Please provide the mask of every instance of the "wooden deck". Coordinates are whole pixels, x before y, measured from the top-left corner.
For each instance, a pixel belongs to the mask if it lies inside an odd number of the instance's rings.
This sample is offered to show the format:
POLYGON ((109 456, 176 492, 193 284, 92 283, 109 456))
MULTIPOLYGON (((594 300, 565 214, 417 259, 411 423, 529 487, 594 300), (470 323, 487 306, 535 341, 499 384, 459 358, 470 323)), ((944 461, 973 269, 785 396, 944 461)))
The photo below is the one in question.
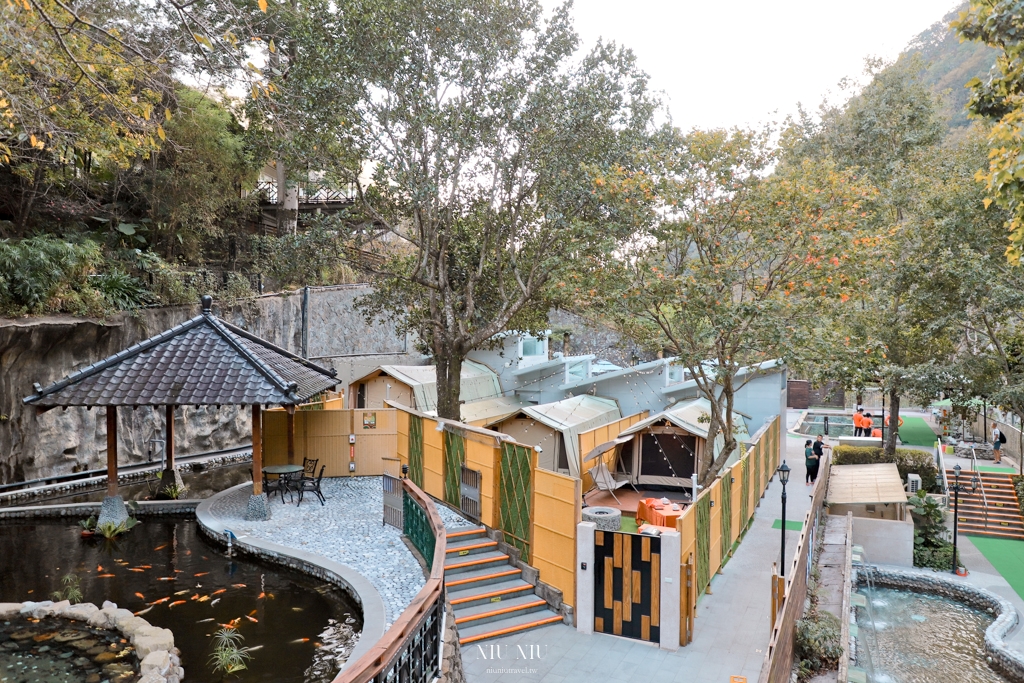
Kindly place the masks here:
POLYGON ((618 504, 609 492, 594 490, 588 493, 584 497, 585 504, 592 507, 601 506, 619 509, 623 513, 635 517, 639 502, 643 498, 668 498, 671 502, 690 503, 690 497, 688 493, 680 490, 662 491, 653 491, 640 488, 639 493, 629 486, 625 486, 615 491, 615 495, 619 500, 618 504))

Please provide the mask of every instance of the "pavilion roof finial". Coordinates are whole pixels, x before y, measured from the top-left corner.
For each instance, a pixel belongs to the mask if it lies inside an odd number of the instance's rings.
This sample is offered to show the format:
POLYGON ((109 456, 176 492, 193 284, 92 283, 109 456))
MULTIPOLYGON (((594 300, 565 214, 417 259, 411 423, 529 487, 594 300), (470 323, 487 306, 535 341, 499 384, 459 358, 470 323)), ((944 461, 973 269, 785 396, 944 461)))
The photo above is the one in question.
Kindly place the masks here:
POLYGON ((202 314, 210 314, 212 310, 212 297, 209 295, 203 295, 201 298, 202 314))

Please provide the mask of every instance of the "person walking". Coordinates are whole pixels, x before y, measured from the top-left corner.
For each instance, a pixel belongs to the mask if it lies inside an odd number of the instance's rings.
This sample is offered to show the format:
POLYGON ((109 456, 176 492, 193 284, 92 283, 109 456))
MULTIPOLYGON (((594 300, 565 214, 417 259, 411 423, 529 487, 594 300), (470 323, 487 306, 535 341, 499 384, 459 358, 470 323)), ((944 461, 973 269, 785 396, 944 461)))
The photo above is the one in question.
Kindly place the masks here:
POLYGON ((810 487, 816 478, 819 464, 818 456, 813 453, 812 440, 805 440, 805 464, 806 470, 805 485, 810 487))
POLYGON ((812 446, 812 454, 815 458, 812 462, 812 466, 808 466, 808 477, 812 486, 817 478, 821 460, 824 456, 824 450, 832 447, 823 441, 823 435, 819 434, 812 446))
POLYGON ((873 426, 873 421, 871 413, 865 413, 862 418, 861 423, 861 432, 862 436, 868 437, 872 436, 873 426))
POLYGON ((994 464, 1000 464, 1001 460, 1001 451, 1002 445, 1005 441, 1005 438, 1002 433, 998 428, 996 422, 991 423, 992 431, 993 453, 994 464))

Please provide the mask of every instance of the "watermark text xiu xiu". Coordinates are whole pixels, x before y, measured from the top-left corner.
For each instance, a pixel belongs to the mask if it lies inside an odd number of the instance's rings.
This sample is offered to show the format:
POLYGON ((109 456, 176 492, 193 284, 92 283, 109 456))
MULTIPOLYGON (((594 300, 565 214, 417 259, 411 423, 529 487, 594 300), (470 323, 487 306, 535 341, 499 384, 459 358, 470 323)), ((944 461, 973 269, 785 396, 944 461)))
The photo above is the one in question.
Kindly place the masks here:
POLYGON ((510 661, 517 660, 538 660, 543 659, 547 652, 548 645, 532 644, 518 644, 514 645, 494 643, 477 644, 476 648, 481 659, 510 661))

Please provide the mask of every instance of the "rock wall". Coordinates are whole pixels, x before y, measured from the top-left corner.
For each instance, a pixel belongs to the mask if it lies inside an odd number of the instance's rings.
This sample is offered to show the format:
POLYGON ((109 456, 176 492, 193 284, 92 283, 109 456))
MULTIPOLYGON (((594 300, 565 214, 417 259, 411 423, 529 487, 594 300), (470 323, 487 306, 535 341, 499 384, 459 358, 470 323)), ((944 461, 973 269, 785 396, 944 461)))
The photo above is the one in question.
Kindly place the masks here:
MULTIPOLYGON (((37 415, 35 409, 23 407, 22 398, 32 393, 34 382, 44 386, 199 314, 199 303, 193 306, 149 308, 132 315, 123 314, 102 320, 61 317, 0 320, 0 483, 4 483, 104 467, 106 454, 105 409, 56 409, 37 415)), ((214 307, 215 314, 296 354, 302 354, 304 340, 308 355, 321 365, 337 368, 340 390, 352 380, 385 363, 416 364, 425 362, 406 338, 385 321, 368 324, 355 308, 355 300, 369 290, 363 285, 309 289, 305 335, 302 291, 270 295, 214 307)), ((176 453, 187 454, 232 448, 249 443, 251 427, 247 409, 182 406, 175 411, 176 453)), ((118 411, 119 456, 122 463, 148 461, 151 448, 158 459, 161 446, 149 441, 164 438, 163 408, 140 407, 136 410, 123 408, 118 411)))

